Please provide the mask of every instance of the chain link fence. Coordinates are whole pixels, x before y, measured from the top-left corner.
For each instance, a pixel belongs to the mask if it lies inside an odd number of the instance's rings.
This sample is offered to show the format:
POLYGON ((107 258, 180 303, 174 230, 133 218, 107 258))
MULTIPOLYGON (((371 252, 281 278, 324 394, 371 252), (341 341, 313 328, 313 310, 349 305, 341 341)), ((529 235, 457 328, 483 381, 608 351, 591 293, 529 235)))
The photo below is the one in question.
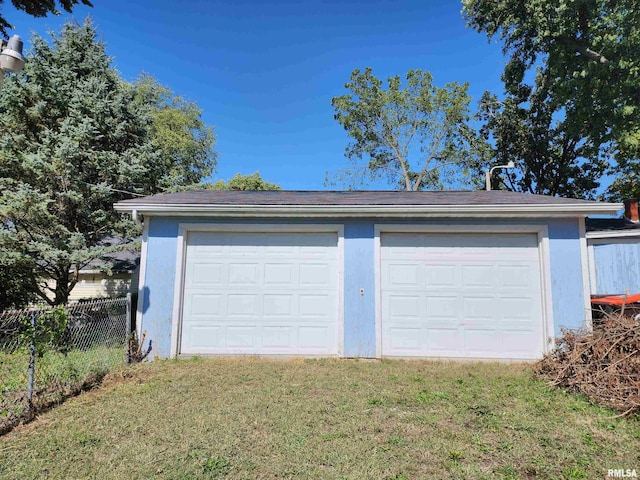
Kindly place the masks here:
POLYGON ((131 329, 130 317, 131 307, 130 297, 110 299, 98 299, 71 304, 66 307, 46 308, 41 306, 22 310, 11 310, 0 312, 0 434, 13 428, 21 419, 30 418, 38 409, 45 408, 98 382, 111 370, 128 362, 127 338, 131 329))

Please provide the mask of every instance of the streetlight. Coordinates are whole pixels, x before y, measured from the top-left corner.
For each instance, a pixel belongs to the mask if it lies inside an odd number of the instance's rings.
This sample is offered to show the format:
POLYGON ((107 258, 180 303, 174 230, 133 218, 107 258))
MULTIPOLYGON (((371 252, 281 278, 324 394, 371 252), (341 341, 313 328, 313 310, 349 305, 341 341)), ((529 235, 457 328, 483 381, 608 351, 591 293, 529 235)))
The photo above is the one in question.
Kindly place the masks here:
POLYGON ((0 40, 0 47, 1 51, 0 56, 0 88, 2 85, 5 72, 11 72, 16 73, 21 71, 25 63, 23 55, 22 56, 23 43, 19 35, 13 35, 7 43, 3 40, 0 40))
POLYGON ((491 191, 491 176, 494 170, 499 169, 510 169, 515 168, 515 165, 513 161, 509 161, 508 164, 495 166, 485 171, 485 179, 486 189, 487 191, 491 191))

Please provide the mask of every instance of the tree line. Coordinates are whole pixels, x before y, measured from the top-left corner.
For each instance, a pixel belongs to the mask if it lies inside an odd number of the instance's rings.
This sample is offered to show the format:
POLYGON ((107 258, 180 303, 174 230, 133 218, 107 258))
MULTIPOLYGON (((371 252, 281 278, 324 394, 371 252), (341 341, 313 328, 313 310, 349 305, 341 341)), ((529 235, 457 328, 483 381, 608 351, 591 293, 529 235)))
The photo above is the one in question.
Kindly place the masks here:
POLYGON ((384 82, 375 77, 371 69, 355 70, 345 87, 350 93, 332 98, 336 118, 352 141, 344 152, 351 164, 333 178, 348 188, 357 188, 371 181, 381 181, 394 188, 412 190, 460 187, 482 188, 483 170, 489 166, 514 162, 517 168, 500 171, 494 178, 494 187, 530 193, 581 198, 618 198, 640 196, 639 169, 640 127, 640 10, 633 0, 620 0, 613 2, 562 0, 523 1, 519 0, 463 0, 462 14, 471 28, 501 42, 507 60, 502 75, 504 93, 485 92, 473 112, 467 83, 450 83, 441 88, 435 85, 428 71, 410 70, 403 80, 397 75, 384 82), (611 185, 603 185, 603 178, 612 179, 611 185))
POLYGON ((198 104, 178 96, 147 74, 132 83, 124 81, 113 67, 94 25, 88 20, 81 24, 67 23, 59 33, 52 33, 50 43, 36 33, 32 39, 33 48, 21 73, 7 78, 0 92, 0 129, 3 133, 0 143, 0 308, 23 305, 37 299, 53 305, 66 303, 79 277, 79 272, 93 261, 122 249, 137 248, 136 238, 141 232, 130 218, 113 211, 113 204, 125 198, 194 188, 275 189, 279 186, 262 180, 259 174, 236 176, 227 182, 203 183, 216 169, 215 135, 212 127, 204 124, 198 104))
MULTIPOLYGON (((640 195, 638 178, 640 139, 640 12, 631 0, 611 2, 560 0, 523 1, 464 0, 462 14, 471 28, 501 42, 507 61, 502 75, 503 93, 485 92, 473 111, 468 83, 453 82, 439 88, 428 71, 416 69, 381 81, 370 68, 354 71, 345 86, 347 93, 331 99, 336 118, 351 140, 344 153, 351 163, 333 178, 345 188, 362 188, 374 181, 401 190, 482 188, 483 172, 489 166, 514 162, 517 168, 498 171, 493 180, 494 188, 557 196, 617 199, 640 195)), ((0 91, 0 288, 0 309, 41 299, 51 304, 65 303, 78 278, 78 272, 95 259, 133 245, 139 229, 130 218, 116 214, 111 206, 121 199, 164 192, 201 188, 255 190, 279 189, 278 185, 264 181, 257 172, 214 183, 205 181, 215 171, 217 160, 214 129, 203 121, 199 105, 172 92, 147 74, 132 83, 124 81, 113 67, 92 22, 66 25, 48 41, 37 35, 32 38, 33 49, 22 73, 8 77, 0 91)), ((54 13, 56 2, 13 2, 31 15, 54 13)), ((67 11, 86 0, 67 0, 58 3, 67 11)), ((0 15, 0 35, 11 25, 0 15)))

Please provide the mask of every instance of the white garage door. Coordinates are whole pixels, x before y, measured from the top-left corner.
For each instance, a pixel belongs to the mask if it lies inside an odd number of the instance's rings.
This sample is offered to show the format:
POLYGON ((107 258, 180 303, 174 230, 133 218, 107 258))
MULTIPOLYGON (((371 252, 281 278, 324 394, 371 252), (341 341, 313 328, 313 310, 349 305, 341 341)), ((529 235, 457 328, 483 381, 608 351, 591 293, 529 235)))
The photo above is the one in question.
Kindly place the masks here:
POLYGON ((291 233, 229 232, 190 232, 187 237, 180 353, 193 354, 277 354, 330 355, 337 354, 338 328, 338 233, 291 233))
POLYGON ((531 359, 541 357, 544 349, 544 337, 538 240, 536 234, 483 234, 383 233, 381 237, 381 258, 382 354, 388 356, 451 357, 531 359))

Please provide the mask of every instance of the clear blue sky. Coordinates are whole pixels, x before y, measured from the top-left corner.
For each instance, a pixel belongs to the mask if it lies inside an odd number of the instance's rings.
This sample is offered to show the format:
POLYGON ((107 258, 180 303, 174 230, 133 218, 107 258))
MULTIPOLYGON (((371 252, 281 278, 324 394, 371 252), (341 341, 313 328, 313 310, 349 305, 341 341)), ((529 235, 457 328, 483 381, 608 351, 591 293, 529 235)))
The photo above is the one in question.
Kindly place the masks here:
POLYGON ((102 35, 115 66, 126 80, 134 80, 142 72, 148 73, 177 93, 196 102, 202 108, 204 121, 215 127, 219 160, 214 179, 259 171, 265 179, 278 183, 285 189, 323 189, 325 172, 334 172, 348 165, 343 151, 348 142, 347 134, 334 119, 331 98, 345 93, 344 85, 355 68, 372 67, 376 76, 384 78, 418 68, 430 71, 439 87, 450 81, 470 82, 470 92, 476 102, 484 90, 502 91, 499 78, 505 63, 498 44, 488 44, 487 37, 467 28, 460 14, 461 2, 451 0, 375 1, 328 0, 322 1, 236 1, 93 0, 94 8, 77 6, 74 13, 35 19, 5 4, 2 12, 28 46, 32 31, 46 37, 48 30, 58 31, 63 23, 72 18, 81 23, 88 14, 93 19, 102 35))

